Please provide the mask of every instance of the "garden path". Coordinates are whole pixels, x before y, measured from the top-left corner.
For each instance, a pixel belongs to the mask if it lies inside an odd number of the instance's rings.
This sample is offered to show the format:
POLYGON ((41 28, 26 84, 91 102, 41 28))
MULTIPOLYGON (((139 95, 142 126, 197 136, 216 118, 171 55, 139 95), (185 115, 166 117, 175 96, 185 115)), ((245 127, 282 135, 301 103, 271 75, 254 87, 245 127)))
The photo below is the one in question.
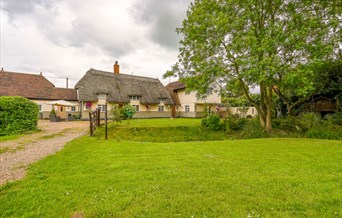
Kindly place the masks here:
POLYGON ((0 143, 0 185, 1 185, 7 182, 17 180, 23 178, 26 174, 26 169, 28 165, 56 152, 62 149, 65 144, 70 141, 85 134, 87 131, 89 126, 89 122, 83 121, 61 122, 52 122, 44 120, 39 120, 38 125, 41 132, 26 135, 14 140, 5 141, 0 143))

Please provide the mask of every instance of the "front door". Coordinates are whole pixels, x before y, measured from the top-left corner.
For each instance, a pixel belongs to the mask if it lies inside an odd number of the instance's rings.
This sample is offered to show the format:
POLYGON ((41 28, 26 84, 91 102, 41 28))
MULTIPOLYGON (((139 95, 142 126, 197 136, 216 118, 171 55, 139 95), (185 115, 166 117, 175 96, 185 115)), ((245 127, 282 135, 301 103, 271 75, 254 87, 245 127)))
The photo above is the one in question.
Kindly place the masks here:
POLYGON ((57 116, 58 116, 62 119, 66 119, 66 107, 64 106, 58 106, 57 109, 57 116))

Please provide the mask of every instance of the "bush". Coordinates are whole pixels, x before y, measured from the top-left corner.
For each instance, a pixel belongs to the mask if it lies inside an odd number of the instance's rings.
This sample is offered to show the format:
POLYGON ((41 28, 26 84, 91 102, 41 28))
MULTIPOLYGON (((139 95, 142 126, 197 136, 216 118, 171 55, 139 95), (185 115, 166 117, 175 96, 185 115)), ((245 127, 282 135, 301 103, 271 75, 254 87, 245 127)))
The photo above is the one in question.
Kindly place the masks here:
POLYGON ((203 119, 202 120, 201 124, 205 129, 214 131, 217 130, 221 129, 220 117, 217 115, 211 115, 203 119))
POLYGON ((262 128, 258 119, 245 119, 240 138, 241 137, 244 138, 260 138, 267 137, 267 134, 263 128, 262 128))
POLYGON ((4 96, 0 98, 0 135, 7 135, 23 133, 28 131, 37 130, 38 115, 39 111, 37 104, 23 97, 18 97, 4 96))
POLYGON ((134 106, 127 104, 121 109, 122 117, 125 119, 131 119, 134 115, 136 112, 136 108, 134 106))
POLYGON ((325 116, 325 119, 329 122, 335 125, 342 125, 342 110, 341 112, 337 112, 333 114, 329 114, 325 116))
POLYGON ((328 124, 321 126, 316 126, 311 128, 306 132, 305 136, 309 138, 326 139, 332 139, 341 140, 342 138, 342 128, 328 124))
POLYGON ((113 123, 113 125, 115 121, 116 122, 118 126, 118 123, 122 123, 121 122, 123 116, 122 115, 121 108, 120 110, 119 105, 115 104, 113 104, 110 113, 112 115, 113 123))
POLYGON ((312 128, 312 127, 319 126, 322 124, 322 118, 319 114, 311 112, 307 112, 309 113, 304 113, 299 116, 299 124, 301 128, 305 131, 306 131, 312 128))
POLYGON ((281 118, 276 118, 272 120, 272 124, 274 129, 276 129, 280 130, 293 132, 297 130, 296 125, 297 127, 297 122, 296 118, 292 116, 287 116, 289 117, 281 118))
POLYGON ((244 127, 247 121, 247 119, 245 118, 237 118, 233 116, 231 116, 225 120, 225 129, 227 132, 234 131, 238 131, 243 130, 244 127))

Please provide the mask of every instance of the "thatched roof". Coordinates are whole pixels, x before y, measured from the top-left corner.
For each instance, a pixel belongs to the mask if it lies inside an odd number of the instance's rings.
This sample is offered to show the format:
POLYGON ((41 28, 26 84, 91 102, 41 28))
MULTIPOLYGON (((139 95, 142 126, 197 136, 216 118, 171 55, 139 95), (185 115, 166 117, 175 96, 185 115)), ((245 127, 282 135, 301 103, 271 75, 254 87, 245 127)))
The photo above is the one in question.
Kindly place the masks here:
POLYGON ((93 69, 89 69, 86 73, 78 82, 74 87, 79 90, 79 100, 84 101, 98 101, 98 94, 106 94, 109 96, 107 98, 108 102, 117 103, 129 103, 130 101, 129 96, 141 96, 140 102, 143 104, 160 104, 160 98, 164 98, 164 104, 174 104, 168 92, 159 80, 151 78, 122 74, 115 74, 111 72, 107 72, 93 69))
POLYGON ((181 105, 180 100, 177 94, 175 93, 179 90, 181 90, 186 89, 186 88, 185 84, 180 82, 181 81, 174 81, 176 82, 172 82, 167 85, 166 86, 165 88, 167 89, 169 93, 176 105, 181 105))
POLYGON ((42 100, 61 100, 59 99, 77 101, 77 92, 75 89, 57 88, 48 80, 41 74, 32 74, 12 72, 1 70, 0 73, 0 96, 21 96, 29 99, 42 100))

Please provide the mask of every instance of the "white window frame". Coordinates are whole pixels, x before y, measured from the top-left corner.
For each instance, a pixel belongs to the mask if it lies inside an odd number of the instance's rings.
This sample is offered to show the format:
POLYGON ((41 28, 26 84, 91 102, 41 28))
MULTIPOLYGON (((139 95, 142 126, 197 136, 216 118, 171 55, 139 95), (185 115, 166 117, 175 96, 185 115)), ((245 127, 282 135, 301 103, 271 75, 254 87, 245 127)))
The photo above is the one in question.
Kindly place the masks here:
POLYGON ((141 96, 129 96, 129 99, 132 101, 139 101, 141 98, 141 96))
POLYGON ((164 112, 164 106, 158 106, 158 112, 164 112))
POLYGON ((106 106, 107 105, 102 104, 98 104, 97 106, 97 110, 98 108, 100 112, 105 112, 106 106))
POLYGON ((185 109, 185 113, 189 113, 190 111, 190 105, 185 105, 184 108, 185 109))
POLYGON ((71 106, 71 109, 69 109, 73 112, 77 111, 76 110, 76 106, 71 106))
POLYGON ((163 102, 167 99, 165 98, 159 98, 159 102, 161 103, 165 103, 163 102))
POLYGON ((136 108, 136 112, 139 112, 140 106, 138 105, 131 105, 136 108))
POLYGON ((42 105, 40 104, 38 104, 39 112, 42 112, 42 105))

